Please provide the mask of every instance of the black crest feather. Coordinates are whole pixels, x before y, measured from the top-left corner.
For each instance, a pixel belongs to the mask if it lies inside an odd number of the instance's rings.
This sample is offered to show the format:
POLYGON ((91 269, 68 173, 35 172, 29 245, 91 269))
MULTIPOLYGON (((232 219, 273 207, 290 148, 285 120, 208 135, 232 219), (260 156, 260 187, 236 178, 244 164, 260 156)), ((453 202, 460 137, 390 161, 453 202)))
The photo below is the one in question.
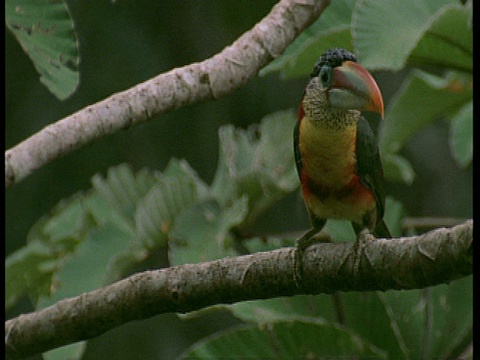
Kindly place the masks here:
POLYGON ((316 63, 313 71, 310 75, 312 78, 318 76, 322 67, 323 66, 329 64, 332 68, 341 65, 345 61, 358 62, 357 57, 345 49, 339 48, 334 48, 326 51, 322 54, 320 58, 316 63))

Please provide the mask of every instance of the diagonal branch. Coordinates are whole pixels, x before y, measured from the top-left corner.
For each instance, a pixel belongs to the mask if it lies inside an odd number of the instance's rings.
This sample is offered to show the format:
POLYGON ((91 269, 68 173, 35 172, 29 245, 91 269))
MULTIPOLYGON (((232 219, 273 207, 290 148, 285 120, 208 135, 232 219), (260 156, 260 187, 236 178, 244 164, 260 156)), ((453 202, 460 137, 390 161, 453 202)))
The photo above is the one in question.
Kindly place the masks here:
POLYGON ((221 52, 205 61, 174 69, 83 109, 43 129, 9 150, 5 154, 5 183, 7 188, 20 181, 35 170, 56 159, 97 139, 145 121, 157 115, 192 104, 210 99, 217 99, 234 91, 256 76, 259 70, 281 54, 290 43, 307 27, 316 20, 329 4, 331 0, 281 0, 265 18, 221 52))
MULTIPOLYGON (((104 288, 61 301, 47 308, 6 321, 5 326, 5 341, 7 357, 16 358, 24 357, 71 343, 96 337, 106 331, 129 321, 143 319, 167 312, 186 312, 217 304, 228 304, 246 300, 261 299, 307 293, 296 288, 294 278, 294 248, 283 248, 278 250, 196 264, 190 264, 136 274, 104 288)), ((305 251, 303 261, 303 282, 309 294, 330 293, 338 291, 365 291, 421 288, 448 282, 472 274, 473 220, 448 229, 440 228, 419 236, 386 240, 382 239, 365 243, 358 268, 353 267, 357 250, 349 243, 325 243, 313 245, 305 251)))

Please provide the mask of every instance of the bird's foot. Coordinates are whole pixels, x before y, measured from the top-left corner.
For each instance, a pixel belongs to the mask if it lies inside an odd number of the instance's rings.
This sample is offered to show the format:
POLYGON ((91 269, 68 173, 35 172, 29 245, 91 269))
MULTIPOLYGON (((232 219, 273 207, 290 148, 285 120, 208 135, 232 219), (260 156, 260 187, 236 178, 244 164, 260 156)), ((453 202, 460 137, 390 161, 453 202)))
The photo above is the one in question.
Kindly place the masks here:
POLYGON ((305 287, 303 285, 303 255, 306 249, 312 245, 317 243, 326 242, 330 242, 330 237, 322 236, 315 236, 320 230, 313 228, 308 231, 297 240, 294 255, 294 270, 293 268, 294 276, 294 281, 297 288, 301 290, 305 290, 305 287))
POLYGON ((375 237, 370 233, 368 229, 363 229, 365 230, 360 231, 357 236, 356 242, 354 245, 355 254, 354 257, 353 272, 354 276, 358 273, 360 262, 365 244, 370 241, 375 240, 375 237))

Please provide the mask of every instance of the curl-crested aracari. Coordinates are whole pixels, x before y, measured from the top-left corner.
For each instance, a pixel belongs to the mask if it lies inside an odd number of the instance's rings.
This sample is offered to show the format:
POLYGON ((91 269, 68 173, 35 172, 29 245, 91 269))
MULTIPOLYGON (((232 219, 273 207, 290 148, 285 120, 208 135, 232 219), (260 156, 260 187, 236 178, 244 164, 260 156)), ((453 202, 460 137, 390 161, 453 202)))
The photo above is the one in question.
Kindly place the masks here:
POLYGON ((367 232, 377 237, 390 238, 390 233, 383 220, 385 204, 385 194, 383 170, 375 137, 368 123, 362 115, 360 111, 369 111, 378 112, 383 119, 384 107, 381 93, 377 84, 369 72, 359 65, 355 56, 344 49, 331 49, 324 52, 315 65, 299 107, 299 119, 294 128, 294 147, 296 167, 300 178, 305 204, 313 229, 308 232, 299 240, 297 250, 301 253, 309 244, 309 239, 321 230, 328 219, 343 219, 351 221, 358 240, 362 233, 367 232))

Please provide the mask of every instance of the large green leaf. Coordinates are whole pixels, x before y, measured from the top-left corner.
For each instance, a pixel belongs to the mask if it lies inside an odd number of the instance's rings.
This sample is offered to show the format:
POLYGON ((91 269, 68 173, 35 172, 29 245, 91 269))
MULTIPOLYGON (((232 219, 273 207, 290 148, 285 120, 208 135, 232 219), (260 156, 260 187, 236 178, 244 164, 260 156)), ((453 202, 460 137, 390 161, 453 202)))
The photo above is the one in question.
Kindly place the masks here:
POLYGON ((319 19, 307 29, 290 45, 287 48, 283 54, 261 70, 260 74, 264 75, 271 72, 280 71, 283 76, 288 77, 303 77, 308 75, 312 70, 315 63, 323 52, 329 48, 336 47, 340 47, 353 50, 350 26, 352 12, 355 5, 355 0, 336 0, 330 4, 319 19))
MULTIPOLYGON (((398 172, 410 169, 397 161, 395 155, 406 143, 410 138, 427 125, 440 118, 450 116, 455 113, 466 104, 472 100, 472 80, 455 73, 449 73, 443 77, 432 75, 416 69, 408 76, 395 96, 391 100, 387 109, 386 118, 379 129, 379 145, 385 164, 385 173, 388 179, 395 180, 393 168, 400 165, 398 172)), ((408 174, 404 178, 409 179, 412 175, 408 174)))
POLYGON ((468 24, 468 20, 472 13, 472 8, 471 4, 466 6, 457 3, 444 6, 436 13, 432 20, 431 24, 426 30, 424 35, 410 55, 409 63, 414 64, 425 64, 460 70, 469 73, 473 71, 473 33, 468 24))
POLYGON ((390 291, 379 295, 389 315, 391 325, 395 328, 398 335, 406 345, 408 357, 412 359, 423 358, 456 358, 459 354, 454 354, 455 351, 459 351, 458 347, 472 341, 473 311, 473 298, 472 278, 468 277, 456 281, 448 285, 441 285, 420 290, 400 291, 390 291))
POLYGON ((24 50, 32 60, 35 67, 40 74, 40 79, 55 96, 62 100, 70 96, 75 90, 79 83, 79 76, 78 67, 79 63, 78 44, 75 33, 73 22, 64 1, 42 0, 31 1, 27 0, 6 0, 5 7, 6 25, 12 31, 24 50))
POLYGON ((431 24, 439 15, 435 14, 444 6, 449 6, 453 3, 457 4, 457 1, 449 0, 428 0, 418 1, 414 0, 400 1, 387 1, 363 0, 358 2, 352 17, 353 40, 357 54, 362 64, 369 69, 381 69, 398 70, 404 67, 410 54, 418 44, 429 28, 431 24))
POLYGON ((318 321, 299 320, 301 321, 287 321, 274 323, 261 327, 249 325, 235 328, 231 330, 222 332, 195 344, 179 358, 183 359, 230 358, 263 358, 267 359, 322 358, 340 357, 345 358, 365 358, 386 359, 386 354, 366 341, 344 328, 318 321))

